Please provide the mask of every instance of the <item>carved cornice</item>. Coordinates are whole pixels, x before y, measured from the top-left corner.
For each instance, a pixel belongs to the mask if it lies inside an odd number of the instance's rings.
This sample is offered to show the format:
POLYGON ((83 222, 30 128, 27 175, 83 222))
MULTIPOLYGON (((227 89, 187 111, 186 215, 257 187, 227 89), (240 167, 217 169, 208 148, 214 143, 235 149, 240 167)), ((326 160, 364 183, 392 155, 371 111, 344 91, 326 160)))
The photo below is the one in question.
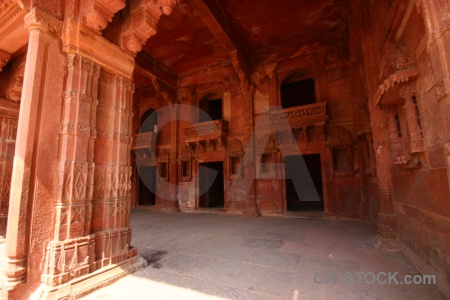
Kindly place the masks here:
POLYGON ((117 0, 113 1, 109 0, 95 0, 88 2, 87 6, 82 9, 83 13, 83 23, 87 25, 90 28, 99 33, 106 28, 109 22, 111 22, 113 15, 125 7, 125 0, 117 0))
POLYGON ((144 44, 146 43, 147 39, 156 34, 157 28, 157 24, 162 14, 170 15, 173 9, 179 2, 179 0, 141 0, 135 5, 130 7, 130 12, 127 16, 127 20, 123 23, 129 25, 122 33, 121 40, 122 48, 123 48, 135 54, 141 51, 144 44))
POLYGON ((49 14, 35 7, 25 16, 25 27, 30 31, 35 29, 45 31, 54 34, 58 36, 61 34, 62 22, 56 18, 49 14))
POLYGON ((374 98, 374 107, 377 107, 381 105, 381 101, 383 96, 391 89, 398 84, 407 82, 414 79, 418 77, 419 73, 418 69, 414 68, 409 68, 411 69, 406 69, 398 71, 391 75, 379 86, 374 98))
POLYGON ((0 49, 9 53, 14 53, 22 47, 28 42, 28 38, 29 32, 24 28, 23 24, 24 20, 24 16, 26 15, 27 11, 22 9, 15 3, 8 1, 0 0, 0 49))

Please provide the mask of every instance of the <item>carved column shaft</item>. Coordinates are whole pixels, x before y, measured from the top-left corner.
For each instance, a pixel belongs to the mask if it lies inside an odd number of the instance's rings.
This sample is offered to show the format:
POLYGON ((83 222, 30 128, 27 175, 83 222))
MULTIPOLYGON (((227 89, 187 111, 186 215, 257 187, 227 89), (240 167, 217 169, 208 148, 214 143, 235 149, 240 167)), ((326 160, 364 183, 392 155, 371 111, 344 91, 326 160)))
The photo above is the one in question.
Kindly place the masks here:
POLYGON ((379 62, 377 58, 377 46, 373 43, 376 40, 373 28, 373 22, 371 18, 373 14, 370 10, 370 6, 361 3, 361 22, 364 38, 362 42, 364 54, 364 69, 367 80, 367 87, 370 101, 368 106, 370 115, 372 129, 373 143, 373 149, 375 154, 377 171, 376 175, 377 177, 379 203, 378 216, 378 235, 375 243, 379 248, 386 249, 397 249, 399 245, 397 239, 398 230, 397 227, 397 222, 393 207, 392 182, 390 152, 386 140, 386 131, 385 129, 387 125, 384 121, 383 111, 375 107, 376 93, 379 86, 378 76, 379 72, 379 62))
POLYGON ((61 284, 79 276, 89 273, 94 267, 93 238, 90 234, 90 223, 92 207, 92 197, 94 166, 93 159, 93 140, 95 136, 95 120, 97 101, 98 78, 100 67, 91 60, 78 54, 68 53, 68 74, 66 78, 62 120, 61 125, 60 140, 59 172, 58 180, 60 188, 56 197, 55 206, 56 215, 54 237, 48 245, 47 251, 46 268, 42 280, 45 284, 52 285, 61 284), (65 261, 61 262, 61 257, 65 257, 65 261))
POLYGON ((130 80, 122 76, 111 73, 103 69, 100 76, 99 105, 97 117, 97 123, 98 137, 95 143, 95 155, 94 160, 96 164, 94 187, 93 216, 91 230, 95 235, 96 242, 95 246, 97 269, 111 264, 121 260, 128 255, 131 238, 131 230, 129 226, 129 221, 131 177, 130 154, 132 111, 132 98, 133 88, 130 80))
POLYGON ((256 135, 253 132, 255 123, 254 118, 254 95, 255 87, 253 84, 241 83, 241 87, 243 108, 244 124, 246 124, 245 135, 247 142, 245 158, 243 162, 244 174, 245 172, 244 180, 249 180, 248 185, 251 187, 247 196, 246 201, 244 216, 249 217, 258 217, 260 215, 257 203, 256 186, 256 164, 260 162, 255 161, 256 142, 255 139, 256 135))
POLYGON ((173 190, 170 193, 170 198, 166 200, 165 210, 171 212, 180 212, 180 206, 178 194, 178 184, 180 180, 179 176, 180 164, 181 162, 178 161, 179 154, 180 132, 179 133, 180 123, 179 121, 180 117, 180 104, 174 102, 171 107, 171 124, 170 122, 171 130, 171 158, 169 162, 169 182, 173 190))
POLYGON ((54 219, 53 213, 49 213, 49 208, 53 207, 54 199, 54 193, 57 189, 55 178, 57 171, 57 160, 55 154, 58 147, 58 141, 54 138, 59 135, 62 106, 65 57, 61 52, 61 44, 59 38, 61 22, 48 14, 36 8, 27 14, 25 22, 30 32, 29 37, 26 68, 18 126, 14 165, 12 174, 10 204, 7 233, 6 249, 7 261, 5 273, 9 287, 3 290, 5 298, 13 297, 10 293, 17 284, 27 282, 27 274, 32 282, 40 279, 39 269, 28 268, 28 263, 36 266, 42 264, 47 241, 52 239, 54 219))

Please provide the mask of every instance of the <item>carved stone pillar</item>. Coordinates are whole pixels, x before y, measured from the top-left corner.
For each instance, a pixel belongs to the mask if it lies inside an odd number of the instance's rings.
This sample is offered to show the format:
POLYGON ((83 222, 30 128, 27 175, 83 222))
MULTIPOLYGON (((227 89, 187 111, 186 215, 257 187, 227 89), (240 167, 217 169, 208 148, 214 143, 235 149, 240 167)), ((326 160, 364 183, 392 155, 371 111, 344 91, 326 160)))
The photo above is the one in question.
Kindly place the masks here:
POLYGON ((374 107, 371 112, 372 120, 374 144, 377 166, 377 176, 379 196, 378 227, 378 235, 374 241, 375 245, 381 249, 386 250, 398 251, 399 249, 397 221, 393 206, 392 183, 391 166, 390 155, 385 135, 385 129, 383 119, 383 111, 374 107))
POLYGON ((376 169, 376 160, 373 147, 373 137, 372 133, 368 133, 366 136, 366 138, 368 146, 369 166, 369 172, 371 175, 375 175, 376 169))
POLYGON ((57 137, 60 131, 60 121, 62 106, 65 57, 61 51, 61 43, 58 37, 60 33, 61 22, 50 15, 38 9, 34 8, 25 18, 25 23, 30 32, 29 37, 26 66, 18 126, 14 164, 11 183, 10 204, 7 233, 6 250, 7 261, 5 273, 7 282, 2 291, 4 299, 12 299, 27 298, 32 291, 31 287, 39 283, 40 270, 38 266, 42 265, 47 241, 52 239, 54 219, 52 211, 54 200, 54 191, 58 190, 55 179, 57 171, 57 157, 58 141, 57 137))
POLYGON ((92 198, 94 167, 93 161, 95 130, 95 120, 97 105, 97 95, 100 66, 84 56, 73 53, 68 53, 68 75, 66 79, 60 137, 60 147, 58 181, 59 190, 55 200, 55 207, 56 215, 54 237, 47 247, 47 256, 45 270, 41 280, 46 284, 52 286, 58 285, 80 276, 85 275, 95 269, 94 262, 94 238, 90 234, 90 223, 92 207, 92 198), (61 261, 62 256, 66 259, 61 261))
POLYGON ((129 223, 131 176, 130 156, 132 112, 132 99, 133 89, 132 82, 123 76, 112 73, 106 70, 102 70, 100 78, 99 97, 99 107, 97 115, 97 123, 98 137, 95 144, 95 155, 94 159, 96 166, 94 184, 93 216, 91 229, 95 236, 96 241, 95 246, 97 269, 119 262, 136 255, 136 250, 130 247, 131 235, 131 229, 129 223))
MULTIPOLYGON (((12 173, 15 144, 17 128, 18 106, 17 104, 17 110, 13 111, 13 114, 17 114, 17 117, 9 116, 0 116, 0 127, 1 125, 0 134, 0 235, 4 236, 6 233, 7 218, 8 214, 9 202, 11 183, 11 175, 12 173)), ((3 102, 0 98, 0 114, 3 115, 4 111, 3 102)))
MULTIPOLYGON (((48 172, 52 176, 50 180, 44 176, 45 182, 56 183, 54 187, 50 185, 49 190, 53 193, 51 203, 46 203, 47 212, 40 211, 39 223, 43 215, 48 216, 49 224, 39 226, 50 233, 41 247, 41 251, 46 249, 46 258, 38 257, 39 262, 35 262, 35 266, 44 264, 42 272, 38 266, 33 268, 42 282, 39 292, 41 298, 70 298, 98 287, 145 266, 145 262, 130 245, 131 231, 129 224, 130 159, 131 125, 132 114, 131 110, 133 89, 131 81, 134 64, 132 56, 93 31, 85 25, 68 18, 64 23, 62 44, 59 40, 56 47, 65 51, 67 62, 63 59, 61 74, 52 74, 51 80, 41 76, 37 77, 47 86, 51 86, 56 82, 62 93, 56 94, 59 98, 52 115, 43 117, 43 123, 53 124, 52 120, 57 120, 55 132, 48 132, 46 149, 51 152, 55 161, 53 170, 50 162, 42 160, 42 164, 49 163, 48 172), (65 80, 63 95, 63 84, 54 79, 65 80)), ((35 103, 33 111, 39 111, 35 103)), ((49 96, 44 94, 43 100, 49 96)))
POLYGON ((180 167, 181 162, 178 161, 178 157, 180 156, 179 149, 180 139, 179 134, 180 136, 179 128, 180 130, 180 110, 181 108, 179 103, 172 103, 171 108, 171 115, 170 117, 171 121, 170 125, 171 127, 171 158, 169 162, 169 182, 173 189, 170 193, 171 198, 166 200, 166 204, 164 210, 170 212, 180 212, 179 194, 178 185, 181 178, 179 173, 180 167))
POLYGON ((243 164, 244 172, 243 181, 249 181, 246 186, 250 186, 249 192, 246 196, 246 201, 244 215, 246 217, 259 217, 260 214, 257 203, 256 180, 256 164, 260 162, 255 161, 256 142, 255 140, 256 136, 253 132, 255 123, 254 120, 254 99, 255 85, 246 83, 241 83, 241 87, 243 108, 244 124, 246 125, 245 130, 245 136, 247 140, 247 144, 245 148, 247 152, 245 154, 243 164))

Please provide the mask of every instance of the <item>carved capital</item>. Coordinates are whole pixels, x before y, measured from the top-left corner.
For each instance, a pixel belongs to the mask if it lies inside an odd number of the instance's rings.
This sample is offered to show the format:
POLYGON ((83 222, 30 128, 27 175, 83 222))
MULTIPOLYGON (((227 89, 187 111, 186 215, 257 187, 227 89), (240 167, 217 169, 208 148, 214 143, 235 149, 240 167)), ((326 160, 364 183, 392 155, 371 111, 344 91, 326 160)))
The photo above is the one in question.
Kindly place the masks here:
POLYGON ((125 7, 125 0, 107 1, 109 0, 96 0, 90 2, 83 10, 83 22, 90 28, 99 33, 106 28, 109 22, 111 22, 113 15, 125 7))
POLYGON ((62 27, 62 22, 56 18, 49 14, 37 8, 33 8, 25 17, 25 26, 29 31, 34 30, 39 30, 51 33, 56 35, 60 35, 62 27))

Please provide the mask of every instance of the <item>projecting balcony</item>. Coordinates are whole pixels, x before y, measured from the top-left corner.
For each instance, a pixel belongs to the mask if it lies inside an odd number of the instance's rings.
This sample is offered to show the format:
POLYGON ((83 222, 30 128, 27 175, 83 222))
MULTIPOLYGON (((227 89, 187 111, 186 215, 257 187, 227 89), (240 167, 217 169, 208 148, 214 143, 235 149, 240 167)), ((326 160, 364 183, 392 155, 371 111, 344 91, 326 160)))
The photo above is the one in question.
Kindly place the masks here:
POLYGON ((320 102, 306 105, 298 106, 270 112, 270 119, 271 125, 288 121, 292 129, 303 128, 307 126, 316 126, 321 125, 323 126, 329 117, 326 112, 326 108, 327 102, 320 102))
POLYGON ((317 103, 309 104, 269 112, 267 125, 269 126, 270 130, 276 130, 279 144, 291 144, 297 141, 303 143, 307 143, 313 140, 318 141, 323 141, 325 137, 324 134, 324 128, 326 121, 330 118, 327 114, 327 102, 321 102, 317 103))
POLYGON ((139 133, 132 136, 133 137, 131 149, 134 150, 136 149, 151 148, 152 144, 157 135, 157 133, 153 132, 142 132, 144 133, 139 133))
POLYGON ((198 146, 202 147, 206 145, 212 145, 216 148, 221 146, 226 140, 228 132, 228 126, 226 121, 220 120, 214 120, 210 121, 192 124, 191 126, 185 128, 184 132, 185 136, 185 144, 194 144, 198 146))
POLYGON ((136 164, 141 165, 148 164, 151 160, 152 156, 154 156, 155 152, 152 148, 155 144, 155 140, 158 134, 154 132, 142 132, 132 136, 132 141, 131 150, 135 150, 134 151, 136 158, 136 164))

